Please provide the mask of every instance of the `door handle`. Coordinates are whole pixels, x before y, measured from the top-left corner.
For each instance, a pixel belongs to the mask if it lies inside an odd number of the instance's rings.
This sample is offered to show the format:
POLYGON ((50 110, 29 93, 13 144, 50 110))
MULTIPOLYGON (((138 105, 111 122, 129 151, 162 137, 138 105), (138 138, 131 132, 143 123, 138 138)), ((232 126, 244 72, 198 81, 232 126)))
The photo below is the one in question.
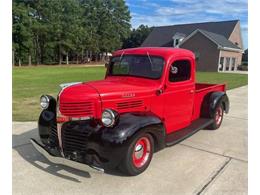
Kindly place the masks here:
POLYGON ((194 93, 194 90, 190 90, 190 93, 194 93))

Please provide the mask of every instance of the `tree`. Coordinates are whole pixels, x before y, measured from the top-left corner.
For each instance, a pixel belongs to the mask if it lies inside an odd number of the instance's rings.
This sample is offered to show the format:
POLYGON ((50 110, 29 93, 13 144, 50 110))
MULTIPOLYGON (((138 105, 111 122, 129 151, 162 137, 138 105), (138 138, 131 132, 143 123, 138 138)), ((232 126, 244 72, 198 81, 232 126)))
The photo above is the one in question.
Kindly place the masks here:
POLYGON ((123 41, 123 45, 122 48, 127 48, 140 47, 143 42, 147 37, 150 33, 152 29, 153 28, 146 26, 148 25, 140 25, 137 29, 133 29, 129 37, 123 41))
POLYGON ((14 57, 16 62, 27 63, 31 64, 31 62, 38 64, 41 63, 47 64, 64 63, 64 56, 68 65, 70 59, 78 61, 80 55, 83 62, 84 56, 88 57, 90 53, 99 56, 101 53, 114 51, 122 46, 122 41, 128 37, 130 33, 130 13, 126 5, 124 0, 35 0, 14 0, 13 7, 13 45, 14 57))
POLYGON ((30 8, 28 7, 23 3, 19 3, 15 1, 13 4, 13 50, 14 56, 18 56, 12 60, 17 61, 18 61, 19 67, 23 61, 24 62, 31 64, 31 57, 33 49, 33 43, 31 26, 32 24, 29 13, 30 13, 30 8))

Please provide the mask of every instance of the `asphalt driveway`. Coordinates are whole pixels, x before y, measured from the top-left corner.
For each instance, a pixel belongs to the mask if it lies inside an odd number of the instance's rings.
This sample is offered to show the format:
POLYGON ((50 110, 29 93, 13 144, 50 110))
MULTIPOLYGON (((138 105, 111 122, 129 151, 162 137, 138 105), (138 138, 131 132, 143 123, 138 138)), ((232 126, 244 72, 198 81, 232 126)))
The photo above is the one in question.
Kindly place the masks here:
POLYGON ((182 194, 247 194, 247 168, 248 164, 247 149, 247 125, 248 121, 247 114, 247 95, 248 87, 245 86, 228 91, 231 104, 230 113, 225 116, 221 128, 215 131, 202 130, 191 137, 176 145, 165 149, 155 154, 149 168, 141 175, 134 177, 126 177, 116 173, 107 173, 103 174, 83 172, 72 168, 56 165, 51 163, 38 153, 33 147, 29 141, 31 137, 38 139, 37 126, 36 122, 13 122, 13 194, 42 194, 46 195, 60 194, 64 195, 71 194, 96 194, 94 195, 104 194, 182 194))

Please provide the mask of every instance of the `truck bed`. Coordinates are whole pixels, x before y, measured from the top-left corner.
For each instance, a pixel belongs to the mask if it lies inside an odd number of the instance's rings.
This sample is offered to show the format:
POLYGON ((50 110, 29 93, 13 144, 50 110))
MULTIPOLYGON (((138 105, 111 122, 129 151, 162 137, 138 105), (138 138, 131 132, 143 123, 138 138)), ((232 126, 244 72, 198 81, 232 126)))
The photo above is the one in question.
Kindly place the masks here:
POLYGON ((201 111, 201 105, 205 97, 206 98, 209 96, 205 96, 211 92, 220 91, 224 92, 226 89, 226 85, 224 84, 214 84, 200 83, 196 83, 195 85, 195 89, 194 106, 194 110, 193 114, 192 121, 198 119, 200 117, 201 111))

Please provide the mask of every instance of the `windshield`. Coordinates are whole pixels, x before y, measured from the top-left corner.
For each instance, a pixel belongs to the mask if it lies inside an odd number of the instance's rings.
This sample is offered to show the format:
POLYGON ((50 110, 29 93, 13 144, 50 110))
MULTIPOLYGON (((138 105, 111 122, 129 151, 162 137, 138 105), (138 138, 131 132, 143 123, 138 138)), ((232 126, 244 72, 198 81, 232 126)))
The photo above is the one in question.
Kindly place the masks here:
POLYGON ((125 76, 129 76, 142 77, 153 79, 159 79, 161 76, 163 70, 164 64, 164 59, 161 57, 153 56, 149 56, 149 54, 147 55, 128 55, 118 56, 111 58, 110 64, 109 67, 109 75, 121 76, 121 75, 125 76))

